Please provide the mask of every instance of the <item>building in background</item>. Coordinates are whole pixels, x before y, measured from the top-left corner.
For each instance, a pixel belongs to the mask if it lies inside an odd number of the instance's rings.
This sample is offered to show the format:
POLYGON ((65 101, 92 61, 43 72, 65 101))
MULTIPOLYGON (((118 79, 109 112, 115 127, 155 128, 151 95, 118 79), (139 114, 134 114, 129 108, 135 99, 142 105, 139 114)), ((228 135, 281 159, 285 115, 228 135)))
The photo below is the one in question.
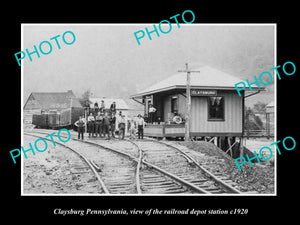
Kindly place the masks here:
POLYGON ((28 125, 34 124, 39 126, 52 127, 68 126, 73 124, 83 112, 83 109, 79 101, 71 90, 66 91, 68 92, 32 92, 28 98, 23 108, 23 122, 25 126, 28 125))
POLYGON ((96 97, 94 98, 89 98, 90 104, 90 108, 94 108, 94 104, 97 103, 99 108, 101 107, 101 102, 104 101, 105 108, 106 110, 110 109, 111 104, 114 102, 116 103, 116 110, 118 115, 119 111, 122 111, 122 114, 126 116, 127 117, 128 115, 129 107, 125 101, 125 100, 117 98, 106 98, 104 97, 100 98, 96 97))
POLYGON ((266 107, 266 130, 267 136, 274 136, 275 125, 274 121, 275 123, 274 106, 274 101, 270 102, 266 107))

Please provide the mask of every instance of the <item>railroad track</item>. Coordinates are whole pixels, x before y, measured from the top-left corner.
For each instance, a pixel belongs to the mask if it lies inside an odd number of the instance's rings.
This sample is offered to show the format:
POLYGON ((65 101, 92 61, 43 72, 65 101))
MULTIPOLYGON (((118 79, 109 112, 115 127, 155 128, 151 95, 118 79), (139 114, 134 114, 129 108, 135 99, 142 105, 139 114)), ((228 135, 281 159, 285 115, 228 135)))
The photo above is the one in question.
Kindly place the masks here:
MULTIPOLYGON (((204 193, 206 192, 178 178, 174 177, 166 172, 149 164, 142 163, 141 151, 139 152, 140 158, 135 157, 122 151, 92 142, 86 141, 79 141, 73 138, 74 142, 61 143, 57 142, 56 143, 69 149, 76 153, 85 160, 85 161, 94 172, 98 179, 104 194, 162 194, 185 193, 204 193), (149 180, 153 180, 153 186, 149 185, 149 180), (141 164, 145 164, 141 172, 140 173, 141 164), (141 178, 145 181, 140 183, 141 178), (129 162, 128 165, 125 161, 129 162)), ((29 132, 23 134, 45 139, 50 141, 51 140, 45 137, 46 132, 35 132, 27 133, 29 132)))
POLYGON ((88 143, 100 146, 109 150, 115 151, 129 158, 131 158, 137 162, 136 174, 136 178, 138 194, 191 194, 195 193, 208 194, 205 190, 200 188, 189 182, 159 167, 143 160, 143 150, 136 145, 134 149, 132 146, 133 142, 124 140, 122 141, 105 141, 97 139, 91 139, 94 141, 88 143))
POLYGON ((193 184, 201 189, 206 191, 207 194, 223 194, 227 193, 234 194, 240 194, 240 191, 239 191, 230 185, 230 180, 226 180, 227 178, 220 176, 222 175, 217 176, 213 174, 203 167, 186 151, 173 145, 163 142, 151 140, 145 140, 141 141, 129 141, 132 143, 138 148, 142 150, 144 154, 143 159, 144 162, 148 162, 159 167, 168 172, 193 184))
MULTIPOLYGON (((102 189, 104 193, 117 194, 210 194, 233 193, 239 193, 239 191, 230 186, 207 171, 198 164, 192 157, 173 146, 161 142, 149 141, 106 141, 94 139, 91 141, 80 141, 72 139, 76 141, 69 143, 69 148, 78 152, 85 158, 89 165, 93 170, 97 172, 102 189), (133 144, 136 148, 131 148, 133 144)), ((30 133, 49 134, 42 132, 32 132, 30 133)), ((56 143, 62 145, 66 144, 56 143)))
MULTIPOLYGON (((73 166, 72 171, 73 174, 91 172, 97 180, 99 183, 100 190, 99 193, 108 193, 108 191, 103 181, 99 175, 97 171, 90 160, 81 153, 73 148, 64 144, 57 142, 56 143, 56 144, 73 152, 79 157, 80 157, 82 161, 82 165, 76 165, 78 166, 71 165, 73 166)), ((37 132, 30 133, 26 132, 24 132, 24 135, 45 139, 48 142, 52 142, 51 139, 45 137, 40 135, 37 135, 37 132)))
MULTIPOLYGON (((72 152, 78 156, 79 160, 74 160, 74 162, 67 159, 66 160, 69 166, 71 174, 69 175, 73 176, 77 176, 75 177, 85 174, 90 173, 92 178, 99 182, 98 187, 98 193, 107 193, 107 189, 104 187, 103 189, 103 182, 102 180, 95 169, 87 158, 79 152, 65 145, 58 142, 56 142, 56 144, 72 152)), ((41 138, 41 136, 39 135, 24 132, 26 133, 23 134, 30 137, 34 137, 41 138)), ((42 137, 42 138, 46 140, 49 146, 51 146, 52 142, 50 139, 42 137)), ((91 179, 87 182, 89 182, 93 179, 91 179)), ((60 186, 63 184, 57 184, 60 186)))
MULTIPOLYGON (((57 142, 55 143, 66 148, 74 152, 83 159, 85 163, 94 174, 98 181, 102 191, 101 194, 129 194, 136 193, 136 180, 135 175, 136 161, 132 160, 131 158, 125 157, 100 146, 85 142, 80 141, 76 142, 68 141, 70 142, 64 143, 57 142)), ((51 140, 40 134, 47 134, 39 132, 39 134, 39 135, 26 132, 25 135, 30 135, 47 140, 51 140)))
MULTIPOLYGON (((207 193, 207 192, 182 179, 171 174, 161 169, 154 165, 142 161, 142 151, 138 150, 139 159, 133 156, 133 155, 138 153, 131 150, 129 154, 123 151, 93 142, 85 141, 79 141, 76 139, 72 139, 76 141, 71 144, 69 142, 64 144, 56 142, 56 143, 64 146, 68 145, 67 147, 77 153, 80 153, 91 166, 99 172, 100 177, 99 181, 106 194, 149 194, 157 194, 202 193, 207 193), (114 169, 110 169, 112 165, 111 161, 115 161, 117 157, 125 158, 135 164, 135 172, 134 169, 134 164, 131 165, 131 169, 124 169, 124 163, 120 162, 112 163, 116 166, 114 169), (99 157, 108 161, 106 165, 94 159, 99 157), (90 151, 95 147, 99 151, 97 152, 90 151), (124 174, 123 179, 121 179, 119 173, 124 174), (106 154, 102 153, 101 149, 106 150, 106 154), (135 174, 135 183, 134 180, 132 174, 135 174), (103 169, 107 171, 107 173, 103 173, 103 169), (131 182, 129 182, 129 177, 131 177, 131 182), (124 173, 125 170, 128 173, 124 173), (109 151, 110 155, 107 154, 109 151)), ((40 138, 48 139, 38 134, 49 134, 45 132, 31 132, 31 134, 27 132, 26 135, 31 135, 40 138)), ((122 146, 127 142, 121 142, 122 146)))

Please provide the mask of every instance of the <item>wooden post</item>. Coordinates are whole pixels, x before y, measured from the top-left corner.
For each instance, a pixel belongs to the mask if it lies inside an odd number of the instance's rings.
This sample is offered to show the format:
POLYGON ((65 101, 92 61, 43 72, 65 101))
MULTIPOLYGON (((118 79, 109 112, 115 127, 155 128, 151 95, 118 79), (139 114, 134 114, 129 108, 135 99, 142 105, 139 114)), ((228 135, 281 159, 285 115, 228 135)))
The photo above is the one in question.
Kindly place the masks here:
MULTIPOLYGON (((190 73, 191 72, 187 72, 187 81, 186 94, 187 98, 186 105, 187 110, 185 124, 185 141, 189 141, 190 139, 190 118, 191 102, 190 85, 190 73)), ((186 62, 186 70, 188 71, 188 65, 186 62)))
POLYGON ((229 148, 226 152, 226 154, 229 150, 230 151, 230 155, 232 158, 232 147, 233 147, 235 143, 233 144, 231 144, 231 139, 229 136, 227 139, 229 148))
POLYGON ((217 147, 218 146, 217 137, 212 138, 214 139, 214 143, 217 147))
POLYGON ((270 114, 268 113, 266 113, 266 135, 269 140, 270 137, 270 114))
POLYGON ((188 63, 186 63, 186 70, 180 70, 177 72, 187 72, 186 87, 186 106, 187 110, 185 118, 185 141, 189 141, 190 139, 190 120, 191 102, 190 84, 190 73, 193 72, 201 72, 199 71, 192 71, 188 69, 188 63))
POLYGON ((218 144, 219 146, 218 147, 223 150, 222 147, 222 137, 220 137, 222 136, 218 137, 218 144))
POLYGON ((243 137, 244 136, 240 137, 240 147, 239 145, 240 149, 240 157, 243 157, 244 153, 243 155, 244 151, 243 142, 243 137))
POLYGON ((70 127, 73 128, 72 125, 72 96, 70 99, 70 127))

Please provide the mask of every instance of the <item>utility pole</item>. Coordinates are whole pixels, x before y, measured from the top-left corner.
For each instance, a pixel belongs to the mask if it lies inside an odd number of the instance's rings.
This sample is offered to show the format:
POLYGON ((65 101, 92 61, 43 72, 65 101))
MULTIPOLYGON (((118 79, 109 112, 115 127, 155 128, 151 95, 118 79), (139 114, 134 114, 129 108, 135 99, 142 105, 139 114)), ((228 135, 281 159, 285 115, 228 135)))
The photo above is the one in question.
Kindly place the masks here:
POLYGON ((192 71, 188 69, 188 63, 186 63, 186 70, 180 70, 177 72, 187 72, 186 89, 186 108, 187 110, 185 120, 185 141, 189 141, 190 139, 190 123, 191 105, 191 101, 190 84, 190 73, 192 72, 196 72, 200 73, 200 71, 192 71))

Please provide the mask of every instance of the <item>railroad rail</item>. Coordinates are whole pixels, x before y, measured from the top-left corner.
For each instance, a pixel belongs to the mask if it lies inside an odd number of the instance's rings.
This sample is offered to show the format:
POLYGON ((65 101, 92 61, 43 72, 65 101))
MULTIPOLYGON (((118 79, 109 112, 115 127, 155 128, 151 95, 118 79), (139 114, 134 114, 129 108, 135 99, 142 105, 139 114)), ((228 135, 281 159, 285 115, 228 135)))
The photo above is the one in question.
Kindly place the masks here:
MULTIPOLYGON (((96 139, 91 141, 82 141, 72 138, 78 143, 68 148, 78 148, 82 155, 90 165, 98 174, 101 180, 100 184, 106 188, 106 194, 188 194, 216 194, 231 193, 240 194, 240 192, 211 173, 199 165, 196 160, 187 153, 180 149, 166 143, 152 140, 138 141, 132 141, 128 140, 113 142, 114 143, 100 141, 96 139), (110 165, 103 163, 105 157, 108 161, 116 160, 116 154, 123 159, 119 159, 122 167, 118 169, 112 186, 110 181, 104 176, 113 178, 113 173, 104 174, 100 172, 110 165), (118 174, 124 172, 124 165, 128 168, 124 176, 130 178, 130 182, 127 180, 121 181, 118 174), (97 155, 101 155, 102 163, 97 162, 97 155), (176 165, 170 167, 170 161, 176 161, 176 165), (124 186, 122 191, 116 187, 120 185, 124 186), (87 146, 93 146, 94 150, 90 151, 91 147, 86 150, 87 146), (156 150, 152 147, 156 145, 161 145, 156 150), (124 163, 124 157, 127 158, 127 163, 124 163), (164 146, 164 150, 161 150, 161 146, 164 146), (131 148, 133 144, 136 148, 131 148), (103 150, 107 151, 103 155, 103 150), (181 168, 185 168, 185 173, 181 168), (127 144, 125 144, 130 142, 131 146, 127 144)), ((31 133, 48 134, 40 131, 30 131, 31 133)))
MULTIPOLYGON (((69 147, 64 144, 57 142, 55 143, 67 149, 72 151, 79 156, 88 167, 91 170, 98 181, 100 185, 101 189, 104 193, 108 193, 108 191, 103 181, 96 170, 95 169, 91 162, 82 154, 79 152, 69 147)), ((25 132, 24 131, 24 135, 35 137, 41 138, 41 136, 32 134, 25 132)), ((43 137, 43 139, 44 139, 50 142, 51 140, 48 138, 43 137)))
MULTIPOLYGON (((105 145, 93 142, 87 141, 80 141, 77 139, 71 138, 74 140, 82 144, 83 143, 95 146, 118 154, 128 158, 137 163, 136 172, 136 189, 138 194, 142 193, 142 189, 144 194, 159 194, 164 193, 164 194, 187 193, 196 193, 209 194, 206 191, 176 176, 171 174, 164 170, 156 166, 146 162, 142 162, 142 153, 143 152, 139 151, 139 158, 137 158, 132 155, 114 148, 109 147, 105 145), (144 168, 140 173, 140 168, 142 164, 148 167, 144 168), (141 186, 140 182, 142 176, 143 182, 141 186)), ((33 132, 31 133, 49 134, 45 132, 33 132)), ((91 164, 95 167, 93 160, 90 160, 91 164)), ((109 186, 107 193, 111 193, 109 190, 109 186)), ((98 170, 100 169, 97 165, 96 168, 98 170)), ((122 142, 123 147, 125 142, 122 142)), ((40 135, 36 137, 41 137, 40 135)), ((114 183, 117 184, 118 182, 114 183)), ((113 194, 117 193, 112 193, 113 194)))
POLYGON ((205 175, 206 176, 211 179, 220 186, 224 189, 229 193, 241 194, 241 192, 229 184, 224 181, 224 180, 228 178, 221 178, 221 176, 219 176, 215 175, 206 169, 197 162, 197 160, 191 156, 190 156, 188 152, 186 152, 183 150, 172 145, 168 144, 164 142, 159 142, 174 149, 180 152, 193 162, 200 170, 202 170, 205 175))
POLYGON ((169 173, 175 174, 183 179, 188 181, 198 187, 204 189, 208 193, 212 193, 217 194, 226 193, 241 194, 241 192, 217 176, 213 174, 199 164, 193 157, 183 150, 170 144, 164 142, 153 140, 146 140, 142 141, 129 141, 139 148, 143 149, 145 157, 144 162, 146 160, 151 162, 155 165, 157 165, 161 168, 165 168, 165 170, 171 172, 169 173), (163 150, 156 144, 168 147, 163 150), (176 161, 176 164, 172 164, 173 161, 176 161))
MULTIPOLYGON (((208 193, 203 190, 163 170, 158 168, 151 164, 142 162, 142 157, 137 158, 125 152, 92 142, 86 141, 80 141, 76 139, 72 138, 77 143, 71 147, 68 147, 77 152, 80 151, 82 155, 86 155, 86 152, 89 152, 89 156, 85 156, 86 160, 96 169, 99 174, 100 171, 100 176, 102 175, 102 179, 101 186, 107 187, 106 188, 105 194, 130 194, 134 193, 141 194, 143 189, 143 194, 158 194, 165 193, 163 194, 186 193, 208 193), (135 190, 127 188, 126 192, 118 190, 116 186, 124 185, 124 189, 129 186, 133 186, 132 182, 131 184, 123 181, 118 178, 118 174, 124 170, 124 163, 116 163, 123 166, 120 171, 120 167, 115 169, 116 175, 110 173, 105 176, 101 174, 101 170, 108 166, 110 163, 106 165, 100 164, 95 163, 95 156, 99 154, 99 152, 95 153, 91 153, 90 150, 92 149, 82 146, 84 144, 89 146, 93 146, 99 149, 106 150, 114 155, 113 159, 117 159, 116 155, 122 156, 122 158, 126 158, 137 164, 136 165, 136 186, 135 190), (142 170, 142 175, 140 175, 140 170, 141 164, 148 166, 142 170), (140 180, 142 176, 145 180, 142 187, 140 180), (149 189, 149 183, 156 183, 149 189), (77 150, 74 150, 75 146, 77 146, 77 150), (143 186, 147 186, 148 183, 148 189, 143 186), (113 179, 114 182, 109 181, 113 179), (107 179, 108 176, 110 179, 107 179), (92 158, 94 159, 87 159, 92 158)), ((45 138, 35 134, 49 134, 44 132, 34 132, 36 137, 45 138)), ((100 154, 103 160, 104 159, 113 158, 106 155, 100 154)), ((127 177, 134 173, 134 171, 132 170, 127 173, 127 177)), ((67 145, 65 143, 60 145, 67 145)))
MULTIPOLYGON (((58 144, 74 152, 80 156, 87 164, 93 172, 95 176, 98 180, 102 190, 103 190, 102 194, 130 194, 136 192, 136 188, 137 190, 134 174, 135 176, 135 168, 136 160, 129 157, 121 152, 114 151, 114 152, 93 143, 82 142, 78 142, 74 143, 70 142, 62 144, 63 143, 55 142, 58 144), (119 157, 116 157, 116 153, 118 153, 119 157), (122 165, 122 168, 119 166, 122 165)), ((25 135, 29 135, 48 140, 51 139, 43 137, 41 135, 33 134, 26 132, 25 135)), ((43 132, 38 132, 41 134, 43 132)))

